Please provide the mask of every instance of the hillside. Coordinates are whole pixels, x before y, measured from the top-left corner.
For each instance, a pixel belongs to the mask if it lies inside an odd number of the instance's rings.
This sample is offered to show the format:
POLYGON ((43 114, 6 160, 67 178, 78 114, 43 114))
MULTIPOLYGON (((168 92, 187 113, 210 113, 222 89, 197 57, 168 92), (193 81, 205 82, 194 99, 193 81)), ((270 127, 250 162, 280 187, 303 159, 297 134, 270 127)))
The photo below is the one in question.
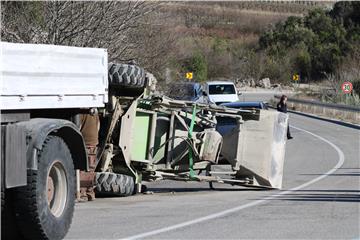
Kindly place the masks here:
POLYGON ((259 64, 254 65, 254 62, 260 62, 262 57, 255 53, 261 33, 292 16, 300 17, 307 13, 311 10, 317 8, 328 8, 332 6, 333 2, 298 1, 288 2, 256 2, 252 1, 246 2, 171 2, 161 4, 155 17, 151 21, 168 28, 170 33, 175 39, 176 51, 170 53, 170 63, 167 67, 167 75, 162 75, 162 78, 166 78, 167 82, 183 79, 184 72, 188 70, 188 66, 195 56, 201 61, 206 61, 207 66, 206 73, 200 75, 210 78, 232 78, 234 79, 251 77, 260 78, 262 75, 259 64))
POLYGON ((157 16, 160 24, 166 26, 175 38, 174 45, 176 50, 168 54, 169 60, 163 75, 165 85, 173 81, 184 80, 185 72, 194 71, 195 81, 202 81, 214 79, 230 79, 234 81, 256 82, 263 78, 270 78, 272 83, 291 84, 292 74, 300 74, 302 82, 309 82, 325 84, 331 91, 317 95, 320 100, 350 104, 358 104, 358 97, 346 97, 341 94, 339 87, 344 80, 354 82, 354 92, 359 92, 359 67, 360 45, 359 3, 341 2, 337 3, 328 1, 315 2, 311 1, 301 1, 285 2, 174 2, 163 4, 160 9, 157 16))

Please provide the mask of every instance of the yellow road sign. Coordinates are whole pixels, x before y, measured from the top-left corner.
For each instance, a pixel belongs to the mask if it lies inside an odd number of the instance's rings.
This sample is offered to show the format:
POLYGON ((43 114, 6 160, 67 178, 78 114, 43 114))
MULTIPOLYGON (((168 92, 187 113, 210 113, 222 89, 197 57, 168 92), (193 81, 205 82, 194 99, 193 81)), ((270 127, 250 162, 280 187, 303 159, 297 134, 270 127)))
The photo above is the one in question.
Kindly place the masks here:
POLYGON ((298 74, 294 74, 293 77, 294 82, 295 81, 299 81, 300 80, 300 76, 298 74))
POLYGON ((193 79, 193 73, 191 72, 187 72, 186 74, 186 78, 190 80, 193 79))

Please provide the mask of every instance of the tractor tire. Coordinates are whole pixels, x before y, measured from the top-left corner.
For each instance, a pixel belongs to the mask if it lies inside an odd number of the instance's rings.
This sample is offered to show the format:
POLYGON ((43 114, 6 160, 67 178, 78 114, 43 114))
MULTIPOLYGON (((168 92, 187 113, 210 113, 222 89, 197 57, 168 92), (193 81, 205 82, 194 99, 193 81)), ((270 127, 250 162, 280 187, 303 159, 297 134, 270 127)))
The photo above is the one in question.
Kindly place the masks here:
POLYGON ((123 86, 135 88, 143 88, 145 83, 145 70, 139 66, 127 64, 123 64, 109 63, 108 68, 108 73, 109 85, 114 87, 119 86, 123 86))
POLYGON ((38 170, 27 170, 27 186, 15 188, 13 193, 14 201, 14 208, 17 225, 20 226, 21 235, 26 239, 63 239, 68 231, 71 224, 74 210, 75 198, 75 172, 71 154, 67 145, 59 136, 48 136, 45 141, 42 148, 38 153, 38 170))
POLYGON ((98 196, 118 196, 122 197, 129 196, 134 194, 135 185, 134 178, 130 176, 122 174, 119 174, 107 172, 96 173, 96 186, 95 191, 98 196))

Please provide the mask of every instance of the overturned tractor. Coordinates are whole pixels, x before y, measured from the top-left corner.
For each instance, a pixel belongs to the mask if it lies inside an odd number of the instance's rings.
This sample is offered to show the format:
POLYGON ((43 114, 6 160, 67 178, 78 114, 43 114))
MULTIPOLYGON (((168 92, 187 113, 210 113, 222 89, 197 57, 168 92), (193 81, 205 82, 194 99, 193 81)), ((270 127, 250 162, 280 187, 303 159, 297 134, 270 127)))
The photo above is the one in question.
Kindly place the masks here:
MULTIPOLYGON (((141 185, 143 181, 156 181, 164 179, 169 179, 183 181, 198 181, 224 183, 243 186, 269 188, 281 188, 285 150, 285 137, 287 125, 287 115, 277 112, 257 109, 247 110, 233 109, 214 105, 198 104, 191 102, 174 100, 161 95, 147 94, 149 92, 145 86, 145 94, 133 96, 134 88, 130 89, 127 97, 123 88, 119 88, 118 84, 110 84, 111 100, 101 118, 103 123, 100 132, 100 145, 96 170, 96 191, 100 194, 112 194, 122 196, 131 194, 128 189, 141 191, 141 185), (211 166, 228 164, 231 170, 221 171, 213 171, 211 166), (118 180, 123 176, 132 176, 132 183, 118 180)), ((148 79, 145 83, 150 84, 148 79)))

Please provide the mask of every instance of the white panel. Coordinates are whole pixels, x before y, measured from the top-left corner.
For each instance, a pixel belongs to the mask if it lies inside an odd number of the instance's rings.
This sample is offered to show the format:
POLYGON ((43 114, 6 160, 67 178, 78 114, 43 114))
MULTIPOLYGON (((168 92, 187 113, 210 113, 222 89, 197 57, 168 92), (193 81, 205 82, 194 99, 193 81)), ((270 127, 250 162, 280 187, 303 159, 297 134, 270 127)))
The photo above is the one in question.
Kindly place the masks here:
POLYGON ((74 108, 81 107, 80 103, 89 107, 96 107, 103 106, 107 99, 108 84, 107 79, 107 53, 105 49, 71 47, 63 46, 32 44, 18 44, 1 42, 1 51, 2 53, 0 61, 1 85, 0 109, 56 108, 63 108, 64 106, 74 108), (61 96, 65 104, 52 104, 49 107, 48 96, 61 96), (20 96, 24 96, 27 100, 26 104, 18 101, 20 96), (71 96, 76 96, 77 101, 71 102, 67 100, 71 96), (39 98, 31 98, 31 96, 43 97, 42 103, 36 102, 39 98), (93 96, 97 96, 97 98, 102 100, 100 105, 98 100, 93 101, 93 96), (14 96, 14 98, 7 98, 10 96, 14 96), (31 101, 35 101, 33 105, 31 101))
POLYGON ((67 96, 63 97, 59 96, 29 96, 25 97, 3 96, 0 97, 0 104, 6 107, 2 108, 0 109, 9 109, 13 110, 28 109, 44 109, 67 108, 84 108, 99 107, 103 107, 104 103, 104 95, 93 97, 95 96, 67 96))

